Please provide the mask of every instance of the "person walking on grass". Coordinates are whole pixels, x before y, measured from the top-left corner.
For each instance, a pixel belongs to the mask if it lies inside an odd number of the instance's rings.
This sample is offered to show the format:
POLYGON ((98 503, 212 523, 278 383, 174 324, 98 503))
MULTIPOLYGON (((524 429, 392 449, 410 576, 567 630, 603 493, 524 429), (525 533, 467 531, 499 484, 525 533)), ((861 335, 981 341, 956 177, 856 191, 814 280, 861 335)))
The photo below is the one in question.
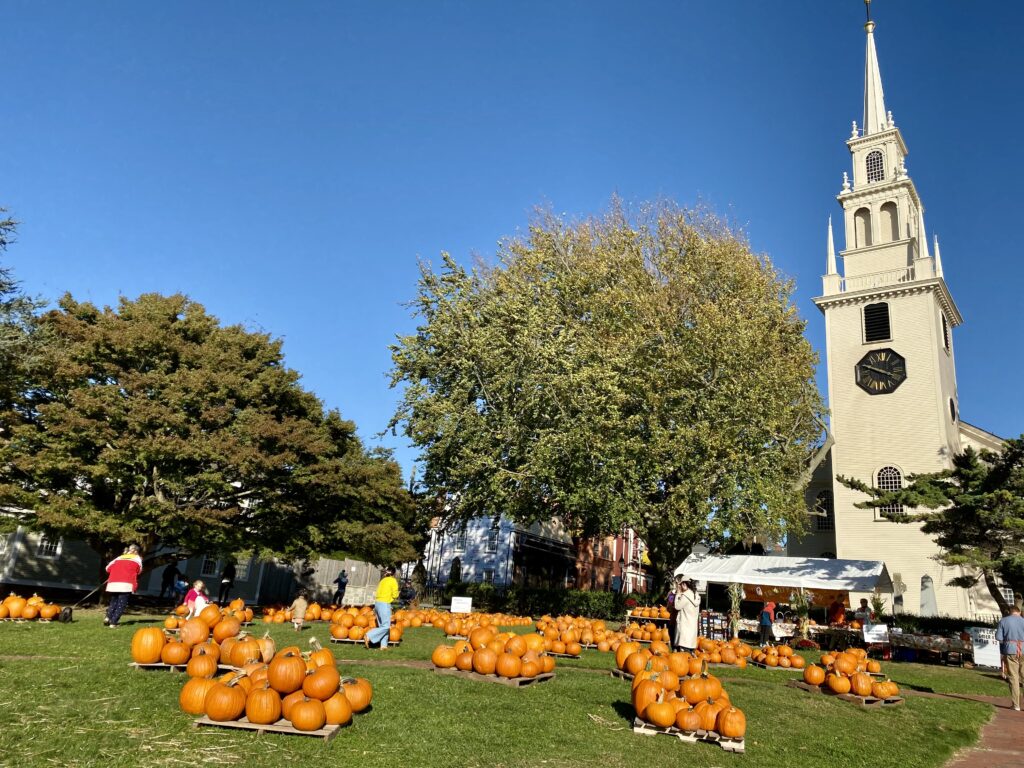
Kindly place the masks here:
POLYGON ((1021 686, 1024 675, 1024 619, 1021 615, 1021 609, 1019 605, 1013 605, 1010 609, 1010 613, 999 622, 996 632, 996 641, 1000 643, 1000 651, 1003 657, 1011 693, 1012 706, 1015 711, 1021 711, 1021 686))
POLYGON ((143 562, 139 554, 139 546, 131 543, 123 554, 113 560, 105 567, 109 575, 105 591, 110 595, 110 602, 107 609, 104 624, 112 628, 117 628, 120 620, 128 604, 131 594, 137 590, 137 580, 142 568, 143 562))
POLYGON ((396 570, 391 565, 384 569, 384 575, 379 584, 376 592, 374 610, 377 626, 366 633, 364 637, 364 644, 368 648, 379 643, 382 650, 387 650, 390 630, 392 603, 399 597, 399 589, 397 581, 394 576, 396 570))

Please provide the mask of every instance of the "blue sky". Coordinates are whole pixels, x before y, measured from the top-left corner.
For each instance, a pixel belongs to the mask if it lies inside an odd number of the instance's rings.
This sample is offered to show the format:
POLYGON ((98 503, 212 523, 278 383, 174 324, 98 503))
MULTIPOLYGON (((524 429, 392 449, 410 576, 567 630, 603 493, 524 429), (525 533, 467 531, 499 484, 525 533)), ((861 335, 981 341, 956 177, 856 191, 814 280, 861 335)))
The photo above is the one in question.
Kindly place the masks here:
MULTIPOLYGON (((572 215, 603 211, 614 193, 632 203, 666 196, 688 206, 703 201, 744 226, 752 243, 797 281, 797 301, 813 345, 823 353, 823 320, 813 304, 825 263, 825 226, 850 158, 843 143, 863 107, 864 9, 858 0, 675 2, 267 2, 85 3, 9 0, 4 5, 4 103, 0 111, 0 202, 23 224, 6 260, 28 291, 54 300, 65 291, 100 304, 150 291, 186 293, 223 319, 284 337, 287 361, 326 403, 354 420, 371 446, 393 410, 396 394, 388 388, 389 342, 414 326, 403 303, 414 297, 418 258, 435 261, 443 249, 463 260, 494 254, 496 241, 523 229, 537 204, 572 215)), ((946 278, 966 321, 954 336, 963 419, 1008 437, 1024 432, 1021 290, 1024 280, 1019 234, 1024 58, 1024 3, 875 0, 876 37, 886 99, 910 148, 907 166, 926 206, 926 228, 940 237, 946 278)), ((390 436, 380 443, 394 448, 408 473, 415 453, 390 436)))

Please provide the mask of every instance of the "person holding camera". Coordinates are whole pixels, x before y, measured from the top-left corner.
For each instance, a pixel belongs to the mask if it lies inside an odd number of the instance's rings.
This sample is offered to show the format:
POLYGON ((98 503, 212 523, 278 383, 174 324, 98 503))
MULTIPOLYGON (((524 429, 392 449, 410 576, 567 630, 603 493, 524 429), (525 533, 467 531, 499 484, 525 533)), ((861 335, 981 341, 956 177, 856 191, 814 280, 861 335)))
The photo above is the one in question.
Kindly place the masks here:
POLYGON ((681 577, 677 583, 677 587, 673 599, 673 607, 676 613, 676 623, 674 641, 674 646, 678 649, 689 651, 695 650, 697 643, 700 606, 700 597, 696 588, 696 583, 681 577))

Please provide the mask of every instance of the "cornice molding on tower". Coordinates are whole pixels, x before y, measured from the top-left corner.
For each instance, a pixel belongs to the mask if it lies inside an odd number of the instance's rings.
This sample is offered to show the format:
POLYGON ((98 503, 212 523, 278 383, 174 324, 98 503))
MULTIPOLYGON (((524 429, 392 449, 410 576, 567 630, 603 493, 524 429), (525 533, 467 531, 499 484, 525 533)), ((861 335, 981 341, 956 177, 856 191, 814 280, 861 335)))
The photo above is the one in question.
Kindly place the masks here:
POLYGON ((947 319, 953 327, 963 324, 963 319, 943 278, 928 278, 920 280, 883 287, 878 287, 817 297, 812 300, 824 314, 826 309, 841 306, 863 304, 879 298, 898 296, 905 296, 926 293, 935 293, 938 301, 946 313, 947 319))

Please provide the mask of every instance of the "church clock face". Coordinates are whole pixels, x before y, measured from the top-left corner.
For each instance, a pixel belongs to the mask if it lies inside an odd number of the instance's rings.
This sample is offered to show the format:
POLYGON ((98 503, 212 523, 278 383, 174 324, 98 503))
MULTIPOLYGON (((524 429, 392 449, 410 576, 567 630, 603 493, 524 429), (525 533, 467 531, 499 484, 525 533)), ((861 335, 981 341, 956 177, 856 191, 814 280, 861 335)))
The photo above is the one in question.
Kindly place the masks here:
POLYGON ((906 363, 903 357, 891 349, 885 348, 869 351, 855 366, 856 383, 869 394, 874 395, 887 394, 892 392, 900 386, 906 378, 906 363))

